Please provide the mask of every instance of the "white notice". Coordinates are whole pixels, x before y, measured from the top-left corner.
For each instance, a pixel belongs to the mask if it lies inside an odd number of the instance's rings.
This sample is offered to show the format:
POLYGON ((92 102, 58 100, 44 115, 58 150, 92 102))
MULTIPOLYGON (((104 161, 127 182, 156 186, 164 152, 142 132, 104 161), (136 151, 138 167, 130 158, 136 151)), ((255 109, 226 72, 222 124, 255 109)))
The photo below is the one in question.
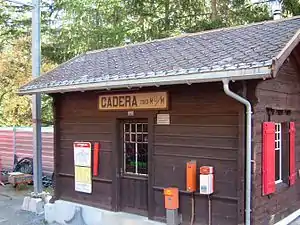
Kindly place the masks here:
POLYGON ((170 123, 170 114, 157 114, 157 124, 160 125, 169 125, 170 123))
POLYGON ((91 167, 91 143, 89 142, 75 142, 74 145, 74 165, 77 166, 91 167))

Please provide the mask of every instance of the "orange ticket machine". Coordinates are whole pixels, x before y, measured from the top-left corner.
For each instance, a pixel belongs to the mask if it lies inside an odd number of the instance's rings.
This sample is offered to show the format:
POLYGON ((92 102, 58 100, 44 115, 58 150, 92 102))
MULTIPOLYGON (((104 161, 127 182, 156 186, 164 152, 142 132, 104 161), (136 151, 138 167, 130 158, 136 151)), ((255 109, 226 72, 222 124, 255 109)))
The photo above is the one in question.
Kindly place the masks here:
POLYGON ((197 186, 196 182, 197 172, 196 173, 197 169, 196 160, 193 160, 186 163, 186 190, 189 192, 196 192, 197 186))
POLYGON ((179 192, 178 188, 170 187, 164 189, 165 203, 165 208, 168 209, 172 209, 174 210, 179 208, 179 192))
POLYGON ((166 213, 166 217, 167 225, 180 225, 178 213, 179 205, 179 189, 175 187, 169 187, 164 189, 165 203, 166 213))

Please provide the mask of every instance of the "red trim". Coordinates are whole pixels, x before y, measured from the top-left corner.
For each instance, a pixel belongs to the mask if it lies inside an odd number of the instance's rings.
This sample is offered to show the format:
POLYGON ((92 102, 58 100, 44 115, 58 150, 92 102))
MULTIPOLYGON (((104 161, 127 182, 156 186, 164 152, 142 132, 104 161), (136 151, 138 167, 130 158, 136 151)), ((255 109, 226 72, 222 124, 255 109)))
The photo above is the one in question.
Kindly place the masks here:
POLYGON ((296 134, 295 124, 294 122, 290 122, 289 135, 289 143, 290 148, 289 150, 290 162, 290 166, 289 170, 290 170, 289 182, 290 186, 295 184, 296 178, 296 168, 295 151, 295 132, 296 134))
POLYGON ((271 122, 264 122, 263 125, 263 136, 262 157, 262 177, 263 195, 267 195, 275 192, 275 123, 271 122))
POLYGON ((91 148, 91 143, 89 142, 74 142, 73 144, 75 149, 75 147, 78 147, 87 148, 91 148))
POLYGON ((94 147, 93 162, 93 176, 98 176, 99 164, 99 157, 100 145, 97 141, 95 144, 94 142, 94 147))

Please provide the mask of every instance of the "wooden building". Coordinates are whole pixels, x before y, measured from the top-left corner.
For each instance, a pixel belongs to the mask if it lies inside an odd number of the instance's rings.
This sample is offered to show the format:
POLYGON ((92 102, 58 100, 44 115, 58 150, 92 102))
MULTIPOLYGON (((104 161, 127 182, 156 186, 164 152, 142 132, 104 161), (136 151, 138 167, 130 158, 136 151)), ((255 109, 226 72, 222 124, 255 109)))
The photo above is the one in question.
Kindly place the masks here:
POLYGON ((298 169, 300 169, 300 134, 294 130, 294 125, 298 127, 300 116, 300 17, 292 18, 180 36, 166 39, 85 53, 76 57, 20 88, 20 94, 46 93, 52 96, 54 101, 55 159, 55 200, 62 199, 116 212, 121 211, 145 216, 152 220, 165 221, 165 213, 163 189, 167 187, 178 187, 180 192, 179 209, 184 224, 189 224, 191 216, 191 195, 186 189, 186 163, 191 160, 197 160, 197 191, 195 195, 195 224, 208 224, 208 197, 199 193, 199 166, 208 165, 214 168, 214 191, 211 196, 213 225, 253 224, 257 225, 274 224, 300 208, 300 182, 298 178, 298 169), (99 142, 99 159, 92 157, 91 163, 98 163, 92 173, 91 193, 85 193, 75 190, 74 142, 90 142, 92 150, 99 142))

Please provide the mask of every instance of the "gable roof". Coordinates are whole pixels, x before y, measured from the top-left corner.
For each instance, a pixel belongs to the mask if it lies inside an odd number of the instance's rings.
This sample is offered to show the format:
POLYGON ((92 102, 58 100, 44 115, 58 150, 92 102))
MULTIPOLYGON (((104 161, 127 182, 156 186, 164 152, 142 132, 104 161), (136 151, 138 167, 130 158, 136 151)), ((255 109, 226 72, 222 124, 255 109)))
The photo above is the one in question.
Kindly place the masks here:
POLYGON ((49 72, 37 78, 20 88, 19 94, 30 94, 38 92, 48 93, 100 89, 107 89, 137 86, 148 86, 172 84, 216 81, 226 78, 237 80, 264 78, 274 76, 283 62, 299 41, 300 33, 300 16, 292 18, 258 23, 244 26, 221 29, 185 35, 142 43, 84 53, 66 62, 49 72))

